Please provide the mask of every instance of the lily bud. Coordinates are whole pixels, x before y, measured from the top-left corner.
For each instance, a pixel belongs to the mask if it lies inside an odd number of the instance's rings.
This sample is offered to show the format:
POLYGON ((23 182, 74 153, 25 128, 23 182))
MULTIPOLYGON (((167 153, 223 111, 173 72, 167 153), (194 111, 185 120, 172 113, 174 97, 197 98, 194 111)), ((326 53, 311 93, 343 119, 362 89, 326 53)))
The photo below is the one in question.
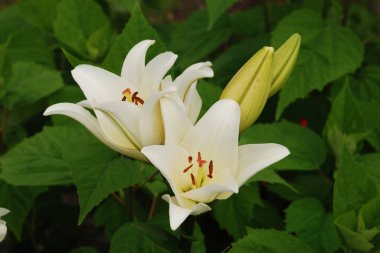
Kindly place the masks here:
POLYGON ((270 96, 274 95, 277 91, 281 89, 281 88, 287 80, 291 73, 295 64, 298 54, 301 42, 301 37, 298 33, 294 33, 285 43, 283 43, 279 49, 275 51, 274 56, 274 60, 273 79, 270 92, 270 96))
POLYGON ((241 112, 240 123, 240 131, 242 131, 249 127, 258 117, 261 113, 268 98, 271 87, 274 56, 274 51, 272 47, 264 47, 259 51, 237 72, 224 89, 220 98, 222 99, 227 98, 233 99, 239 103, 241 112))

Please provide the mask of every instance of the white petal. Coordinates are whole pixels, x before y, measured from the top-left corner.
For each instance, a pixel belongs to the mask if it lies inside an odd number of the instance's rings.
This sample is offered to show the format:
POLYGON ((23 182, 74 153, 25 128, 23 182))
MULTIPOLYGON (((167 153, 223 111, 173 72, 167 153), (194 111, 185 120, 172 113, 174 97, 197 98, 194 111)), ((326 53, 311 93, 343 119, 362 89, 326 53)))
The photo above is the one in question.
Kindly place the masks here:
POLYGON ((95 105, 94 108, 105 112, 113 116, 121 125, 123 127, 128 138, 136 147, 141 148, 141 136, 140 132, 139 123, 141 112, 141 108, 137 106, 132 103, 119 101, 112 102, 108 102, 100 104, 95 105))
POLYGON ((4 239, 6 235, 7 231, 7 227, 5 221, 1 220, 0 221, 0 241, 1 243, 4 239))
POLYGON ((243 185, 248 179, 261 170, 278 161, 284 158, 290 154, 289 150, 285 147, 279 144, 267 143, 269 144, 252 144, 244 145, 239 147, 239 152, 238 169, 236 177, 239 186, 243 185))
POLYGON ((197 84, 195 81, 190 87, 187 92, 184 99, 184 102, 188 115, 194 125, 198 118, 202 105, 202 101, 200 96, 196 88, 197 84))
POLYGON ((3 215, 4 216, 10 212, 8 209, 4 208, 1 208, 0 206, 0 219, 3 215))
POLYGON ((152 164, 158 169, 168 182, 173 191, 178 202, 181 206, 185 208, 189 208, 193 206, 194 202, 182 197, 182 192, 181 185, 182 177, 181 179, 182 170, 188 166, 187 159, 189 155, 185 150, 180 147, 176 146, 168 145, 154 145, 143 148, 141 152, 145 155, 152 164))
POLYGON ((43 115, 47 116, 57 114, 64 115, 72 118, 76 120, 84 126, 102 142, 114 150, 120 153, 130 157, 145 161, 145 157, 137 150, 131 146, 131 148, 125 147, 126 146, 121 146, 115 143, 108 139, 102 131, 96 118, 89 112, 85 109, 79 105, 70 103, 60 103, 51 106, 47 108, 43 115))
POLYGON ((117 100, 121 100, 123 96, 122 93, 126 88, 131 88, 132 90, 136 90, 135 87, 120 77, 108 71, 101 68, 89 65, 79 65, 72 71, 72 75, 74 79, 79 85, 87 99, 91 102, 92 100, 96 100, 98 102, 104 102, 117 100))
POLYGON ((166 194, 162 198, 169 203, 169 214, 170 226, 172 230, 176 230, 185 220, 189 215, 198 215, 211 210, 211 208, 207 205, 203 203, 194 204, 191 208, 184 208, 180 206, 174 197, 170 197, 170 196, 166 194))
POLYGON ((184 138, 181 145, 190 153, 195 154, 200 151, 202 155, 202 158, 208 161, 213 160, 215 172, 224 168, 229 168, 233 170, 237 168, 238 148, 239 123, 240 117, 240 110, 238 105, 234 100, 224 99, 215 103, 189 132, 184 138))
POLYGON ((153 40, 144 40, 135 45, 128 53, 125 59, 123 64, 121 73, 121 77, 125 78, 131 82, 136 88, 139 88, 144 74, 146 53, 149 47, 156 42, 153 40))
POLYGON ((129 135, 128 134, 123 127, 111 114, 98 110, 94 110, 95 113, 98 120, 101 131, 106 140, 124 149, 140 149, 133 140, 129 139, 129 135))
POLYGON ((160 103, 158 103, 163 96, 167 94, 174 93, 176 90, 168 90, 160 92, 155 94, 145 101, 142 107, 140 119, 140 124, 141 142, 143 147, 156 144, 163 144, 164 140, 164 131, 163 126, 162 115, 160 107, 160 103))
POLYGON ((43 115, 46 116, 58 114, 67 116, 73 118, 84 126, 93 134, 100 140, 104 141, 97 119, 88 111, 81 106, 76 104, 70 103, 59 103, 51 106, 46 109, 43 115))
POLYGON ((82 100, 82 101, 76 103, 76 104, 88 109, 93 109, 91 104, 90 101, 86 100, 82 100))
POLYGON ((174 87, 174 83, 173 83, 171 75, 166 76, 162 81, 161 84, 161 90, 164 91, 168 89, 171 89, 171 87, 174 87))
POLYGON ((164 126, 165 136, 165 145, 178 145, 181 140, 188 132, 193 125, 186 113, 185 108, 180 104, 171 98, 162 98, 160 101, 161 108, 164 126))
POLYGON ((230 192, 233 193, 237 193, 238 191, 238 187, 235 182, 235 185, 227 185, 229 184, 223 185, 211 183, 209 183, 201 187, 187 192, 181 195, 196 202, 199 202, 208 203, 212 201, 221 193, 226 193, 230 192))
POLYGON ((193 65, 189 67, 180 75, 176 78, 174 82, 176 87, 178 87, 178 94, 181 99, 184 99, 186 94, 187 93, 190 86, 191 85, 198 80, 202 78, 208 78, 213 77, 214 74, 212 69, 210 68, 211 64, 210 62, 201 62, 203 63, 198 63, 193 65))
POLYGON ((154 94, 159 90, 161 82, 165 75, 173 65, 177 58, 177 55, 171 52, 165 52, 158 55, 149 62, 146 66, 143 77, 141 85, 139 89, 140 94, 143 98, 147 98, 154 94))

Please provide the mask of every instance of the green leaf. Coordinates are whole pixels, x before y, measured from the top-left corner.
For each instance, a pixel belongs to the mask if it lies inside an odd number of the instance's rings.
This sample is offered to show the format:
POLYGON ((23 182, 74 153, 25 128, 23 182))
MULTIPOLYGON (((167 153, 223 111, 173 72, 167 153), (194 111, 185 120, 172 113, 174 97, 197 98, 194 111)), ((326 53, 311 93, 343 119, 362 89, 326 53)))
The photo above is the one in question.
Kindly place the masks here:
POLYGON ((380 160, 380 153, 372 153, 358 158, 361 165, 361 167, 367 176, 373 183, 375 186, 377 190, 377 192, 380 192, 380 172, 379 168, 380 160))
POLYGON ((201 79, 197 85, 197 89, 202 99, 202 105, 201 112, 199 118, 216 102, 218 101, 222 92, 222 90, 220 86, 215 85, 212 83, 201 79))
POLYGON ((331 212, 327 214, 323 206, 317 199, 311 198, 304 198, 294 201, 286 210, 286 230, 290 233, 296 232, 297 237, 309 244, 316 252, 335 252, 340 246, 340 242, 333 221, 331 212))
POLYGON ((111 35, 111 30, 109 21, 107 17, 103 12, 101 8, 95 1, 91 0, 75 1, 77 0, 62 0, 59 4, 57 10, 57 17, 54 24, 54 31, 57 38, 64 46, 78 54, 83 58, 94 60, 103 56, 107 49, 111 35))
POLYGON ((194 239, 192 243, 191 250, 192 253, 206 253, 206 249, 204 239, 204 235, 203 237, 202 231, 198 223, 195 223, 193 235, 194 239))
POLYGON ((70 251, 69 253, 97 253, 99 252, 95 249, 91 247, 81 247, 70 251))
POLYGON ((282 144, 290 150, 290 155, 284 159, 273 165, 273 168, 280 170, 316 170, 324 162, 326 154, 326 150, 323 142, 319 136, 309 129, 293 123, 287 122, 279 122, 281 123, 269 124, 256 124, 242 133, 240 139, 240 145, 254 143, 275 143, 282 144))
POLYGON ((108 198, 97 208, 94 216, 94 220, 97 227, 101 227, 104 226, 108 236, 110 237, 125 223, 129 220, 128 217, 126 208, 124 207, 113 198, 108 198), (112 219, 109 218, 112 217, 112 219))
POLYGON ((211 81, 221 87, 224 87, 228 82, 243 65, 258 51, 264 46, 269 43, 269 35, 263 35, 261 36, 255 36, 254 40, 252 38, 244 40, 230 47, 217 57, 213 62, 213 67, 215 74, 211 81))
POLYGON ((0 15, 0 23, 2 24, 0 27, 0 44, 1 44, 11 39, 11 41, 8 50, 8 57, 12 63, 20 61, 29 61, 43 64, 51 66, 54 66, 53 55, 53 51, 48 37, 40 31, 31 26, 20 14, 17 5, 1 10, 0 15))
POLYGON ((271 230, 255 229, 248 229, 248 235, 243 238, 232 244, 232 248, 227 252, 234 253, 244 253, 248 252, 263 253, 313 253, 314 251, 306 244, 302 241, 282 231, 271 230))
MULTIPOLYGON (((228 15, 231 26, 231 28, 235 33, 239 33, 246 36, 253 37, 255 38, 250 40, 254 40, 261 37, 265 32, 265 22, 262 21, 265 20, 265 11, 264 6, 265 5, 261 4, 251 8, 237 12, 233 12, 228 15)), ((265 35, 265 37, 268 37, 268 42, 269 42, 269 36, 265 35)), ((261 46, 269 45, 269 43, 266 44, 261 46)), ((252 51, 252 56, 254 53, 252 51)), ((239 52, 242 53, 244 52, 239 52)))
POLYGON ((74 181, 78 191, 80 207, 79 224, 81 224, 88 213, 111 193, 131 186, 143 180, 142 173, 134 165, 133 160, 125 158, 119 158, 119 155, 95 139, 83 139, 79 138, 75 140, 81 144, 72 147, 64 151, 64 157, 67 161, 70 167, 74 181), (86 147, 85 151, 82 147, 86 147))
POLYGON ((46 188, 40 187, 18 187, 9 185, 2 181, 0 181, 0 206, 9 209, 10 213, 1 218, 6 221, 8 228, 13 232, 18 241, 21 239, 21 234, 24 223, 28 215, 34 204, 36 197, 41 193, 46 190, 46 188))
POLYGON ((49 95, 63 87, 63 81, 58 71, 34 63, 26 62, 16 62, 12 68, 12 77, 6 85, 5 103, 8 108, 13 108, 18 106, 30 104, 49 95))
POLYGON ((380 215, 379 217, 380 211, 380 196, 377 196, 365 204, 361 207, 358 213, 359 225, 360 225, 359 229, 371 229, 375 227, 379 228, 378 229, 378 232, 380 232, 380 215))
POLYGON ((237 239, 243 237, 246 233, 246 227, 249 226, 251 221, 253 217, 253 209, 255 205, 262 205, 260 197, 259 189, 257 184, 251 184, 243 187, 239 189, 239 193, 230 197, 229 199, 218 202, 214 207, 214 212, 213 213, 220 226, 228 231, 230 235, 237 239), (227 218, 225 217, 235 217, 233 218, 227 218))
POLYGON ((151 39, 156 41, 156 43, 148 53, 148 57, 154 55, 164 50, 165 48, 160 39, 157 33, 154 29, 149 23, 145 17, 139 5, 136 5, 134 9, 128 22, 120 35, 116 39, 104 61, 103 66, 108 69, 109 69, 115 73, 120 73, 121 71, 122 64, 127 54, 132 47, 139 42, 146 39, 151 39))
POLYGON ((31 137, 24 140, 7 153, 0 159, 2 171, 1 178, 12 184, 19 185, 27 185, 31 186, 46 185, 57 185, 71 183, 72 181, 71 173, 63 156, 63 152, 66 147, 70 148, 70 143, 74 143, 79 137, 88 136, 88 138, 94 138, 85 130, 63 127, 45 127, 43 131, 31 137))
POLYGON ((366 140, 379 152, 380 152, 380 123, 379 125, 380 119, 380 104, 379 100, 377 101, 370 101, 372 102, 364 101, 359 101, 359 105, 367 127, 368 134, 365 135, 366 140))
POLYGON ((20 11, 23 15, 29 22, 42 30, 49 32, 52 32, 53 30, 52 24, 55 19, 57 10, 58 0, 21 0, 19 4, 20 11))
POLYGON ((227 0, 223 1, 217 0, 206 0, 208 11, 209 21, 208 25, 208 29, 210 29, 212 28, 214 24, 223 13, 237 1, 238 0, 227 0))
POLYGON ((290 187, 285 188, 284 185, 276 184, 278 185, 269 185, 268 188, 271 191, 285 199, 290 201, 294 201, 301 198, 308 197, 314 197, 324 203, 328 203, 330 200, 330 196, 332 185, 328 180, 326 176, 315 173, 316 174, 304 175, 298 175, 293 178, 288 179, 288 183, 295 189, 292 191, 290 187))
POLYGON ((277 49, 292 33, 299 33, 302 37, 302 41, 298 59, 292 74, 280 93, 280 97, 276 113, 278 119, 286 107, 297 99, 306 97, 308 93, 314 90, 320 90, 328 83, 346 74, 354 71, 361 63, 363 55, 363 46, 356 34, 349 29, 336 26, 329 26, 316 12, 306 9, 295 11, 280 21, 272 35, 272 43, 277 49))
POLYGON ((343 85, 343 87, 335 98, 325 126, 325 130, 327 133, 328 140, 338 160, 344 148, 347 148, 349 152, 353 153, 357 147, 357 143, 364 138, 368 134, 368 130, 366 130, 366 123, 357 99, 353 95, 349 86, 350 85, 343 85))
POLYGON ((278 175, 272 168, 267 168, 265 169, 260 171, 256 174, 250 179, 249 179, 248 183, 251 182, 262 181, 268 183, 275 184, 279 184, 288 188, 293 191, 296 191, 295 188, 278 175))
MULTIPOLYGON (((334 188, 333 204, 334 210, 334 216, 337 217, 351 211, 358 211, 361 206, 380 193, 374 182, 377 179, 368 174, 372 171, 367 171, 366 164, 357 162, 352 155, 345 151, 342 154, 339 169, 335 183, 334 188)), ((372 164, 371 168, 378 168, 378 164, 372 164)))
POLYGON ((227 20, 223 19, 216 23, 212 30, 207 30, 207 26, 208 20, 206 10, 198 11, 193 14, 183 23, 179 25, 173 33, 170 48, 171 50, 179 55, 177 66, 182 70, 198 61, 202 60, 224 42, 229 36, 231 32, 228 25, 227 20))
POLYGON ((347 246, 353 249, 363 251, 368 251, 372 249, 373 248, 373 244, 369 242, 369 239, 364 235, 356 231, 356 216, 354 211, 352 211, 345 214, 338 216, 335 222, 343 239, 347 246))
POLYGON ((115 234, 112 239, 111 244, 110 253, 118 253, 123 252, 127 253, 142 252, 156 252, 160 253, 167 252, 180 252, 177 239, 171 234, 162 229, 157 226, 149 224, 141 223, 134 222, 123 225, 115 234))

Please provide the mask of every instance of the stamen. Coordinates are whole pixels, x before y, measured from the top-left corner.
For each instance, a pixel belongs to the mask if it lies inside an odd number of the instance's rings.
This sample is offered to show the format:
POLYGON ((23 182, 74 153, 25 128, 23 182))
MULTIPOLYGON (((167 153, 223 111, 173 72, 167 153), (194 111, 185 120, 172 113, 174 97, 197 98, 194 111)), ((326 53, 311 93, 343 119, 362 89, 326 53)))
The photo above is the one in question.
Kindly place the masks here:
POLYGON ((192 183, 195 187, 196 184, 194 175, 192 173, 190 174, 191 176, 192 183))
POLYGON ((203 164, 206 163, 206 160, 202 160, 201 155, 200 151, 199 153, 198 151, 198 157, 197 161, 200 168, 202 168, 203 164))
POLYGON ((211 160, 209 164, 209 174, 207 176, 210 178, 212 178, 213 168, 213 161, 211 160))
POLYGON ((191 164, 183 170, 183 173, 186 173, 191 167, 192 169, 193 164, 191 164))
POLYGON ((189 156, 188 158, 188 162, 191 163, 193 158, 191 157, 193 156, 189 156))

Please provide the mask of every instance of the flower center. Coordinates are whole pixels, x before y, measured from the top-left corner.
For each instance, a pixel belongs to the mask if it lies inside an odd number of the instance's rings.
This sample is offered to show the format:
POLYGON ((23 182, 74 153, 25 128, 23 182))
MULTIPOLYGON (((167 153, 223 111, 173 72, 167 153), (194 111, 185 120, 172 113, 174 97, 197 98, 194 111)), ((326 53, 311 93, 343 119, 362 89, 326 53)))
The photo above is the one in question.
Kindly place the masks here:
POLYGON ((189 156, 188 159, 189 166, 186 167, 183 171, 183 173, 188 174, 189 172, 189 180, 191 180, 191 189, 195 189, 201 187, 207 183, 207 181, 213 177, 213 162, 214 161, 210 160, 208 165, 208 169, 207 172, 205 166, 206 168, 207 161, 202 159, 201 154, 202 153, 198 152, 196 162, 194 167, 193 156, 189 156))
POLYGON ((122 92, 123 96, 121 100, 123 101, 127 101, 136 104, 134 105, 139 105, 139 104, 143 105, 144 104, 144 100, 142 98, 138 97, 138 93, 137 91, 133 93, 129 87, 122 92))

